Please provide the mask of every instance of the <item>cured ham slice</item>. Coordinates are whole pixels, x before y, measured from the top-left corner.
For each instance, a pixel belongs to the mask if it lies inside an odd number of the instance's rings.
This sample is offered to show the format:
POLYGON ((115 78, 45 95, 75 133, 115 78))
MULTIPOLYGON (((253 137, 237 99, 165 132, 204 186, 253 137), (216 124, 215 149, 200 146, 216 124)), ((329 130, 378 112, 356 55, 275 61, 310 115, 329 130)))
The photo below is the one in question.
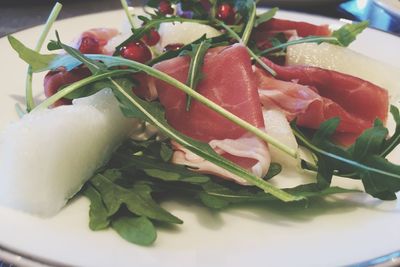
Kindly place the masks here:
POLYGON ((284 112, 290 121, 297 116, 297 124, 301 126, 317 129, 322 122, 333 117, 339 117, 341 121, 337 129, 336 141, 344 145, 349 145, 366 129, 372 126, 374 119, 379 118, 385 122, 387 117, 388 103, 388 93, 383 89, 370 83, 354 77, 336 72, 317 68, 300 66, 292 67, 285 67, 279 66, 264 58, 264 62, 274 69, 277 73, 277 78, 285 81, 278 80, 271 77, 259 69, 255 70, 258 77, 260 89, 259 91, 261 100, 265 107, 274 107, 284 112))
POLYGON ((303 114, 313 102, 322 102, 322 97, 308 86, 304 86, 296 83, 278 80, 265 73, 264 70, 256 69, 255 73, 258 79, 259 94, 261 102, 265 110, 266 109, 271 109, 278 110, 284 113, 289 121, 303 114))
POLYGON ((330 36, 331 32, 328 25, 316 25, 309 23, 280 19, 273 18, 261 24, 257 27, 257 30, 263 32, 274 31, 281 32, 289 30, 296 30, 299 37, 314 36, 330 36))
POLYGON ((274 69, 277 73, 277 78, 286 81, 296 81, 300 84, 311 86, 317 89, 320 95, 337 103, 347 111, 352 114, 364 120, 371 122, 378 118, 385 122, 387 118, 389 101, 388 94, 386 90, 367 81, 348 75, 334 71, 323 69, 317 67, 303 66, 287 66, 285 67, 277 65, 266 59, 263 59, 265 63, 274 69))
POLYGON ((264 71, 259 69, 256 73, 259 79, 259 93, 261 102, 266 109, 273 109, 278 110, 284 113, 289 121, 297 118, 298 125, 310 128, 317 129, 321 123, 330 118, 338 116, 342 119, 337 131, 342 132, 361 133, 365 129, 371 126, 371 123, 350 114, 339 105, 330 99, 320 96, 312 87, 306 86, 293 82, 289 82, 278 80, 264 74, 264 71))
POLYGON ((83 53, 88 54, 106 54, 110 55, 113 53, 107 48, 106 50, 105 48, 110 39, 118 35, 118 30, 111 28, 95 28, 84 32, 75 40, 73 46, 79 50, 83 53))
POLYGON ((144 73, 138 73, 133 75, 133 77, 138 84, 137 85, 133 87, 133 93, 138 96, 148 101, 151 101, 157 99, 158 95, 156 85, 155 83, 156 79, 144 73))
MULTIPOLYGON (((276 37, 278 40, 285 39, 284 42, 289 41, 309 36, 327 36, 331 35, 328 25, 316 25, 304 22, 300 22, 280 19, 273 18, 261 24, 252 32, 252 39, 256 44, 258 49, 263 50, 273 47, 273 43, 271 40, 276 37)), ((274 56, 270 55, 271 59, 278 63, 282 63, 285 61, 285 57, 281 56, 274 56)))
MULTIPOLYGON (((262 141, 254 136, 248 135, 235 139, 213 140, 208 143, 217 153, 225 157, 230 158, 234 157, 240 159, 248 159, 252 162, 256 162, 251 166, 246 168, 258 177, 262 177, 266 175, 268 171, 270 163, 270 157, 267 145, 262 141)), ((173 155, 172 162, 176 164, 186 165, 196 171, 210 174, 229 179, 241 184, 247 185, 248 183, 242 178, 233 174, 218 166, 196 155, 175 142, 171 142, 175 151, 173 155)))
MULTIPOLYGON (((82 67, 80 68, 76 68, 70 71, 66 71, 65 69, 61 68, 55 71, 51 71, 47 73, 44 79, 44 92, 46 97, 49 97, 53 95, 62 87, 71 84, 84 78, 90 76, 90 71, 86 68, 82 67)), ((55 102, 52 107, 63 105, 70 104, 73 102, 71 100, 63 98, 55 102)))
MULTIPOLYGON (((196 88, 197 91, 217 104, 250 123, 259 128, 264 128, 261 106, 259 100, 255 78, 252 68, 249 55, 244 45, 233 45, 233 46, 211 51, 205 57, 204 63, 202 71, 204 76, 196 88)), ((156 84, 160 102, 165 108, 167 120, 172 126, 181 132, 193 138, 207 142, 213 140, 236 139, 244 135, 247 131, 223 117, 197 101, 192 101, 189 111, 186 111, 186 95, 185 93, 162 81, 157 81, 156 84)), ((153 67, 173 77, 181 82, 185 83, 187 78, 190 60, 188 57, 179 57, 159 63, 153 67)))
MULTIPOLYGON (((193 138, 210 144, 219 153, 226 158, 247 169, 251 170, 260 177, 264 175, 268 169, 269 163, 268 147, 255 137, 245 137, 246 131, 197 101, 192 101, 189 111, 186 111, 186 94, 164 82, 157 80, 156 84, 160 102, 165 108, 167 121, 177 130, 193 138), (257 148, 251 147, 257 144, 257 148), (262 151, 253 152, 258 149, 262 151)), ((236 115, 259 128, 264 128, 264 122, 255 79, 249 55, 245 47, 238 44, 230 47, 211 49, 205 57, 202 71, 203 77, 196 89, 199 93, 236 115)), ((232 177, 232 175, 199 157, 180 147, 174 154, 174 162, 191 166, 203 172, 212 173, 224 177, 232 177)), ((190 60, 188 57, 178 57, 160 63, 153 66, 180 81, 185 83, 187 78, 190 60)))

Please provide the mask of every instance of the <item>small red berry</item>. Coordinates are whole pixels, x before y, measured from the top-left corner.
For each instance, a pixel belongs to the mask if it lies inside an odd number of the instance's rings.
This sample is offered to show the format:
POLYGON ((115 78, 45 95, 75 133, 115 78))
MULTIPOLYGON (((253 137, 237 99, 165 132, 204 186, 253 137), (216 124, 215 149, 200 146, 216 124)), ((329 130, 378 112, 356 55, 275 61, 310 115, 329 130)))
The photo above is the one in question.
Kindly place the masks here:
POLYGON ((217 14, 217 17, 218 19, 223 21, 228 24, 233 24, 235 20, 235 13, 234 9, 231 4, 226 3, 224 3, 218 6, 217 14))
POLYGON ((158 32, 153 28, 148 32, 148 33, 143 36, 143 40, 148 46, 152 46, 156 45, 159 41, 160 40, 160 36, 158 32))
POLYGON ((122 57, 142 63, 149 61, 152 57, 150 49, 141 41, 139 40, 137 41, 133 41, 129 43, 125 46, 121 48, 120 52, 122 57))
POLYGON ((90 36, 85 36, 81 38, 81 41, 79 47, 79 51, 84 54, 101 54, 99 41, 95 38, 90 36))
POLYGON ((174 10, 171 5, 169 1, 167 0, 162 0, 159 4, 159 5, 158 9, 161 14, 165 15, 169 14, 173 14, 174 12, 174 10))
POLYGON ((168 45, 164 47, 163 52, 171 51, 175 51, 178 50, 184 46, 184 44, 180 43, 175 43, 173 44, 168 44, 168 45))

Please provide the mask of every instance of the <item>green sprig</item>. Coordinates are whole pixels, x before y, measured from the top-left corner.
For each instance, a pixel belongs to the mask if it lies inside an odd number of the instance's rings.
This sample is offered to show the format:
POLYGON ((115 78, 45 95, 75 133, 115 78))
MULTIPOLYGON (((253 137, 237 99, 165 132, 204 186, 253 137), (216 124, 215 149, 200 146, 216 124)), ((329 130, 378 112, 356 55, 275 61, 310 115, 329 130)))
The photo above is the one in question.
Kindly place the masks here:
MULTIPOLYGON (((57 2, 53 8, 46 22, 44 29, 40 35, 36 45, 34 51, 38 52, 40 51, 47 36, 49 32, 51 27, 55 21, 62 8, 62 4, 61 4, 57 2)), ((33 99, 32 80, 32 74, 33 74, 31 66, 28 66, 26 81, 26 90, 25 88, 26 94, 26 106, 27 112, 30 112, 35 106, 34 97, 33 99)))
MULTIPOLYGON (((195 91, 197 86, 202 77, 202 73, 201 69, 203 65, 205 54, 206 56, 207 50, 211 47, 211 43, 208 41, 203 41, 199 44, 196 44, 192 45, 192 51, 186 53, 184 54, 190 56, 191 60, 190 62, 187 80, 186 84, 191 88, 195 91)), ((191 98, 188 94, 186 100, 186 111, 189 111, 191 103, 191 98)))

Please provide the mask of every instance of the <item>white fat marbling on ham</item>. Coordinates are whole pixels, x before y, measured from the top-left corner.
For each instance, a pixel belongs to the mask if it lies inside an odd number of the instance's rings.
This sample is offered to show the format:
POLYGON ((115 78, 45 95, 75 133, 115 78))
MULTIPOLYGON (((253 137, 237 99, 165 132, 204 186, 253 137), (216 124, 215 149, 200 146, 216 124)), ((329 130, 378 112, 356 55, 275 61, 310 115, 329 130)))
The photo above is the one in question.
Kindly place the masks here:
MULTIPOLYGON (((270 156, 268 146, 262 141, 254 136, 246 135, 235 140, 231 139, 217 140, 212 140, 208 143, 219 155, 228 154, 238 157, 249 158, 258 161, 249 170, 256 176, 261 178, 265 176, 268 171, 270 163, 270 156)), ((247 185, 249 184, 242 178, 229 172, 222 168, 200 157, 173 141, 171 142, 175 151, 173 155, 172 162, 176 164, 186 165, 194 170, 202 173, 206 173, 218 176, 230 180, 232 180, 240 184, 247 185)))

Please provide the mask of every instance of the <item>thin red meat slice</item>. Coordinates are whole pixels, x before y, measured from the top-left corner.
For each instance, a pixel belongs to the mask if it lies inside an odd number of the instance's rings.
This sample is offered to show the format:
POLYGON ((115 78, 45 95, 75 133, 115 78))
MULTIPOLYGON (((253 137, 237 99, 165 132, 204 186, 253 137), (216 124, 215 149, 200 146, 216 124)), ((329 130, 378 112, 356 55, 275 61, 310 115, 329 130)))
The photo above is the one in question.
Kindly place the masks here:
POLYGON ((134 94, 142 98, 143 99, 150 101, 157 99, 158 95, 156 87, 155 80, 152 76, 147 75, 146 73, 140 72, 141 73, 134 74, 133 76, 134 80, 138 83, 132 89, 134 94))
MULTIPOLYGON (((251 171, 255 175, 259 177, 264 177, 269 169, 270 159, 269 149, 265 143, 253 135, 247 134, 237 139, 212 140, 209 144, 217 153, 251 171)), ((195 171, 216 175, 241 184, 248 184, 245 180, 208 161, 207 161, 191 152, 180 145, 172 141, 172 145, 174 149, 174 153, 172 159, 173 163, 187 166, 195 171)))
POLYGON ((328 25, 315 25, 310 23, 279 19, 273 18, 261 24, 257 27, 257 31, 264 32, 274 31, 277 32, 283 32, 289 30, 296 30, 298 36, 302 37, 311 36, 328 36, 332 33, 329 29, 328 25))
MULTIPOLYGON (((257 87, 249 55, 246 49, 243 45, 235 45, 222 49, 212 50, 206 55, 202 71, 204 77, 200 82, 196 88, 199 93, 226 109, 255 126, 262 129, 264 126, 261 107, 257 91, 257 87)), ((186 95, 185 93, 162 81, 157 81, 156 84, 160 102, 165 107, 167 120, 172 126, 181 132, 193 138, 203 141, 208 142, 212 140, 236 139, 244 135, 247 131, 223 117, 197 101, 193 100, 189 111, 186 111, 186 95)), ((162 62, 153 67, 167 74, 184 83, 186 82, 190 60, 187 56, 172 59, 162 62)))
MULTIPOLYGON (((262 60, 277 72, 277 78, 284 81, 279 81, 260 71, 256 71, 260 80, 260 86, 264 89, 278 89, 275 98, 270 97, 261 101, 270 101, 266 104, 281 103, 279 108, 289 114, 289 119, 297 113, 297 123, 302 126, 317 129, 322 122, 333 117, 339 117, 341 121, 337 129, 337 133, 333 138, 339 143, 345 145, 349 145, 366 129, 372 126, 375 119, 378 118, 386 122, 388 110, 388 95, 387 91, 373 84, 355 77, 333 71, 313 67, 303 66, 291 66, 285 67, 277 65, 266 59, 262 60), (312 90, 316 90, 321 97, 313 96, 312 90), (297 98, 299 100, 295 102, 290 101, 297 98), (287 102, 281 100, 286 98, 287 102), (289 108, 292 106, 298 109, 289 108)), ((272 92, 260 92, 261 97, 270 95, 274 96, 272 92)))
POLYGON ((308 128, 317 129, 321 123, 328 119, 336 116, 341 118, 341 122, 337 130, 338 132, 359 134, 365 129, 371 126, 370 122, 362 119, 349 113, 342 107, 330 99, 323 97, 316 93, 314 88, 291 82, 278 80, 266 74, 260 69, 255 70, 259 80, 259 93, 261 101, 264 107, 268 109, 276 109, 284 112, 289 122, 297 117, 297 124, 308 128))
MULTIPOLYGON (((278 34, 283 34, 285 39, 289 41, 300 37, 315 36, 330 36, 331 32, 329 29, 328 25, 316 25, 304 22, 293 21, 273 18, 270 20, 260 24, 253 32, 251 38, 256 44, 258 49, 263 50, 273 47, 273 43, 271 42, 271 38, 276 38, 281 39, 278 34)), ((269 55, 270 59, 274 60, 274 62, 280 63, 284 62, 284 56, 269 55)))
POLYGON ((337 103, 350 113, 360 118, 372 123, 377 117, 385 123, 387 118, 389 101, 388 92, 384 89, 369 82, 353 76, 330 70, 315 67, 305 66, 279 66, 264 58, 263 61, 277 72, 277 78, 286 81, 296 81, 300 84, 315 87, 321 96, 328 98, 337 103))
POLYGON ((85 54, 110 54, 110 52, 104 49, 110 39, 118 35, 118 30, 113 28, 94 28, 87 31, 83 32, 75 42, 73 46, 85 54))
MULTIPOLYGON (((90 71, 84 67, 80 67, 74 69, 70 71, 66 71, 63 67, 55 71, 51 71, 47 73, 44 79, 44 92, 46 97, 49 97, 53 95, 58 92, 58 90, 62 87, 73 83, 91 75, 90 71)), ((56 106, 71 104, 71 100, 63 98, 54 103, 52 107, 58 107, 56 106)))

